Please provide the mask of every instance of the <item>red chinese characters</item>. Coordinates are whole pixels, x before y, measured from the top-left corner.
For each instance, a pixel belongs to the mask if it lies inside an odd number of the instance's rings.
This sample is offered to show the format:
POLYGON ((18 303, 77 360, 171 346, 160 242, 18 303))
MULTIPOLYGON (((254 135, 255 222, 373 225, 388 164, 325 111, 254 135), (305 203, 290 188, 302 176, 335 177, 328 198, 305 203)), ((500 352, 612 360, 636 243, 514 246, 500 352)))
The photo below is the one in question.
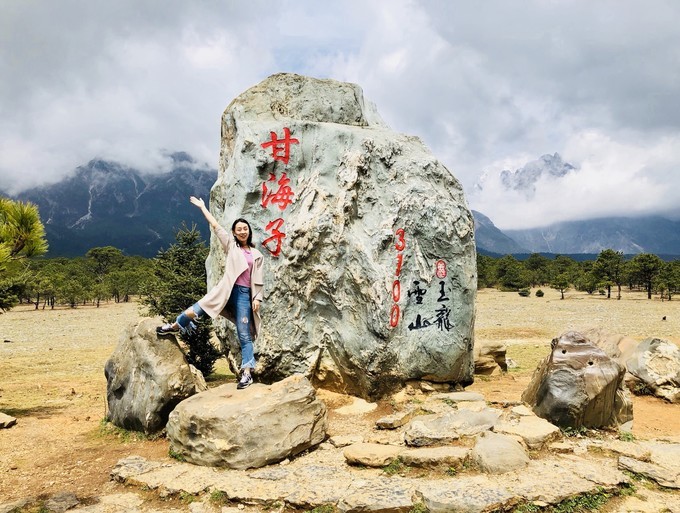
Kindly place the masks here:
MULTIPOLYGON (((278 180, 276 174, 270 173, 269 179, 262 183, 262 194, 261 205, 265 210, 271 205, 276 206, 282 213, 293 202, 295 194, 290 185, 291 180, 287 176, 285 171, 278 180)), ((276 161, 280 161, 287 165, 290 158, 290 144, 299 144, 299 140, 291 137, 290 131, 288 127, 283 128, 284 135, 282 139, 278 138, 276 132, 270 132, 271 140, 261 144, 264 149, 271 148, 271 156, 276 161)), ((274 257, 278 257, 282 249, 282 242, 286 235, 283 229, 284 220, 281 216, 267 223, 265 231, 272 234, 261 243, 274 257)))
POLYGON ((270 203, 278 205, 278 208, 282 211, 284 211, 288 205, 292 203, 295 194, 289 185, 290 180, 284 171, 281 178, 276 182, 276 174, 271 173, 268 182, 272 182, 278 183, 279 187, 276 191, 267 187, 267 182, 263 182, 262 187, 262 200, 261 204, 263 208, 267 208, 270 203))
POLYGON ((282 240, 287 235, 279 230, 285 221, 281 218, 277 218, 266 225, 266 231, 273 234, 262 242, 263 246, 268 249, 273 256, 278 257, 281 251, 282 240), (274 249, 271 248, 272 242, 274 245, 274 249))
POLYGON ((290 137, 290 131, 288 127, 284 127, 284 135, 283 139, 278 139, 276 132, 270 132, 271 140, 260 145, 264 148, 272 147, 272 157, 274 160, 281 161, 287 165, 290 157, 290 144, 299 144, 299 140, 290 137))
POLYGON ((395 278, 392 287, 392 298, 393 302, 390 313, 390 326, 394 328, 398 325, 401 313, 399 304, 398 304, 401 298, 401 286, 400 277, 403 261, 403 251, 406 246, 405 233, 404 229, 400 228, 395 233, 396 238, 395 247, 397 251, 397 261, 395 273, 395 278))

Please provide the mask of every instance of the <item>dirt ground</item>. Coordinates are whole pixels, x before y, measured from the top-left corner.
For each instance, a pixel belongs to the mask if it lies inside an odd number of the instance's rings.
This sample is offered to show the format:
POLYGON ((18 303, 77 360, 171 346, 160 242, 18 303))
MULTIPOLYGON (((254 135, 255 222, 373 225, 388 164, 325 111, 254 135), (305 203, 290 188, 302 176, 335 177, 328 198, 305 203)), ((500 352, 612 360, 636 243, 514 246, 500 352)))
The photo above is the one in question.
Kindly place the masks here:
MULTIPOLYGON (((20 306, 0 316, 0 411, 18 418, 17 426, 0 431, 0 503, 20 498, 70 491, 81 499, 106 493, 116 486, 109 481, 109 472, 119 459, 134 454, 159 460, 168 459, 168 442, 164 439, 149 440, 105 425, 106 385, 103 368, 125 326, 141 317, 137 303, 108 303, 98 308, 88 305, 74 309, 34 310, 32 306, 20 306)), ((551 338, 566 330, 599 327, 640 340, 654 335, 680 344, 680 301, 663 302, 656 298, 650 301, 642 293, 626 293, 621 301, 572 292, 562 301, 556 291, 544 289, 545 296, 523 298, 516 294, 486 289, 478 292, 475 340, 504 341, 508 347, 507 355, 519 365, 503 376, 479 377, 467 390, 482 392, 489 401, 518 401, 537 364, 547 353, 551 338)), ((651 397, 634 397, 634 434, 638 438, 680 438, 680 405, 672 405, 651 397)), ((215 384, 229 378, 225 360, 218 362, 215 384)), ((378 409, 386 411, 386 402, 378 409)))

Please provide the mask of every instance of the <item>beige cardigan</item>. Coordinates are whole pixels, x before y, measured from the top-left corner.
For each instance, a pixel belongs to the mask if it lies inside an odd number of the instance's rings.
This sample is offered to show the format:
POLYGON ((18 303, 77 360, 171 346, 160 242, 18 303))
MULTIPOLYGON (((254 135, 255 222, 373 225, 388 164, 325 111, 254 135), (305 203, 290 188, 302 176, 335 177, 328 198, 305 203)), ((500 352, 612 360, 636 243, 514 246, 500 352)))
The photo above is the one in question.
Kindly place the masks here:
MULTIPOLYGON (((238 246, 232 234, 220 226, 215 231, 226 255, 225 270, 222 278, 203 298, 198 301, 200 307, 213 319, 221 315, 235 323, 235 312, 226 307, 235 282, 240 275, 248 269, 247 260, 238 246)), ((251 302, 256 299, 262 301, 263 297, 263 271, 264 257, 257 249, 251 248, 253 259, 253 267, 251 273, 251 302)), ((251 325, 251 334, 254 341, 260 333, 261 319, 259 312, 253 312, 254 321, 251 325)))

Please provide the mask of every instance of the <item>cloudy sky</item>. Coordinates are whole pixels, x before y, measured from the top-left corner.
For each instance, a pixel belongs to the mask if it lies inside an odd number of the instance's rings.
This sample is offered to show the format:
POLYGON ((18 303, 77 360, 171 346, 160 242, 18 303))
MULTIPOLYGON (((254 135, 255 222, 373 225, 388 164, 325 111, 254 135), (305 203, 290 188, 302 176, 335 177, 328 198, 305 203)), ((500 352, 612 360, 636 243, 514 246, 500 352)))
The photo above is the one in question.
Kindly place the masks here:
POLYGON ((392 129, 420 137, 462 183, 471 207, 486 214, 502 229, 540 226, 551 222, 605 216, 680 215, 680 2, 673 0, 487 0, 483 2, 447 0, 240 1, 130 0, 0 0, 0 189, 12 191, 57 180, 95 157, 110 159, 145 170, 167 169, 166 152, 184 150, 200 161, 217 167, 220 113, 235 96, 275 72, 291 72, 358 83, 392 129), (498 176, 503 169, 513 171, 545 154, 556 153, 578 169, 561 179, 539 179, 533 198, 502 188, 498 176))

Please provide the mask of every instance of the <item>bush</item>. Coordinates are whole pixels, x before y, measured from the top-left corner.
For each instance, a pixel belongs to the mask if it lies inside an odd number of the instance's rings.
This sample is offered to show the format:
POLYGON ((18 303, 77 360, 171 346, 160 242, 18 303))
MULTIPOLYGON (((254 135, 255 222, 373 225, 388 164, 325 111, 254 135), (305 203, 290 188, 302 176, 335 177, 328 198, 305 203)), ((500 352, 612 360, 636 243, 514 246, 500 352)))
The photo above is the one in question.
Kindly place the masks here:
POLYGON ((537 298, 538 297, 542 297, 544 296, 544 292, 540 289, 538 289, 535 294, 537 298))
POLYGON ((518 291, 518 294, 523 297, 529 297, 530 295, 530 289, 526 288, 523 288, 518 291))
MULTIPOLYGON (((208 249, 195 226, 190 229, 184 227, 176 233, 176 243, 166 250, 161 250, 153 261, 153 275, 144 286, 142 302, 147 306, 151 315, 161 315, 169 322, 173 322, 177 315, 188 308, 204 295, 207 280, 205 266, 208 249)), ((194 322, 199 327, 190 334, 179 335, 189 346, 187 361, 196 367, 206 376, 212 373, 215 361, 222 355, 211 342, 212 324, 209 318, 194 322)))

